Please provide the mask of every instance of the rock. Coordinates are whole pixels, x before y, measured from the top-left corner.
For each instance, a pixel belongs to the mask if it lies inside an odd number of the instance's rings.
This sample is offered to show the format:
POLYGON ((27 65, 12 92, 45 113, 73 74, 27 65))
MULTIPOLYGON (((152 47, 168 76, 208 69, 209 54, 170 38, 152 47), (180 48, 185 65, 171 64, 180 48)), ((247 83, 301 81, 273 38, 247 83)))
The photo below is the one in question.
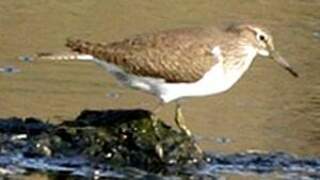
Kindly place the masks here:
POLYGON ((51 158, 60 157, 70 157, 81 156, 88 159, 92 162, 108 164, 115 168, 119 167, 132 167, 155 173, 168 174, 178 174, 183 170, 201 165, 203 160, 202 154, 198 150, 194 140, 186 135, 173 129, 154 116, 148 111, 138 109, 134 110, 118 110, 96 111, 85 110, 73 121, 66 121, 58 125, 49 124, 35 118, 28 118, 24 120, 20 118, 12 118, 0 120, 0 152, 9 152, 22 153, 26 158, 41 157, 51 158), (10 137, 15 136, 14 141, 10 141, 10 137))
POLYGON ((5 73, 10 74, 19 73, 21 70, 12 66, 7 66, 3 67, 0 67, 0 73, 5 73))
POLYGON ((197 146, 192 138, 171 128, 155 117, 150 112, 138 109, 131 110, 83 111, 75 120, 67 121, 57 125, 50 124, 40 119, 34 118, 14 118, 0 119, 0 176, 9 179, 24 179, 18 176, 32 173, 45 174, 50 179, 227 179, 232 177, 242 179, 247 179, 249 174, 255 179, 288 179, 320 179, 320 157, 300 157, 284 152, 266 152, 250 151, 242 153, 228 154, 207 153, 203 155, 198 152, 197 146))

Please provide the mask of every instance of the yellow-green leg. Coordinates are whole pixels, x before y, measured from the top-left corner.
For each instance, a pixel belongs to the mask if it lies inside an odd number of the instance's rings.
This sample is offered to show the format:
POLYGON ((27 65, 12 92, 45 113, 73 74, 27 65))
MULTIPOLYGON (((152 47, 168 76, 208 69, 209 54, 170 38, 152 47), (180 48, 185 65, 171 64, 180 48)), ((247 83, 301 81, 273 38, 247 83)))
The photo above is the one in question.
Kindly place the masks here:
MULTIPOLYGON (((182 113, 182 109, 179 103, 177 101, 175 116, 175 122, 182 133, 186 134, 189 137, 193 137, 192 133, 191 132, 187 127, 185 123, 184 117, 182 113)), ((198 153, 202 154, 203 152, 202 150, 196 142, 194 140, 193 144, 196 149, 198 152, 198 153)))
POLYGON ((155 114, 159 112, 159 111, 163 106, 164 104, 161 100, 157 105, 152 111, 152 114, 151 119, 153 120, 152 124, 154 128, 154 129, 158 129, 156 127, 157 123, 157 119, 155 115, 155 114))
POLYGON ((154 115, 155 114, 158 113, 162 107, 163 107, 164 103, 163 101, 160 101, 152 111, 154 115))
POLYGON ((163 148, 162 148, 159 130, 157 127, 158 120, 155 115, 155 114, 159 112, 159 111, 163 106, 164 103, 161 100, 157 105, 152 111, 152 115, 151 118, 152 122, 152 126, 154 130, 156 137, 159 141, 156 145, 155 148, 155 150, 159 158, 162 159, 163 157, 163 148))
POLYGON ((182 113, 182 109, 179 103, 177 103, 176 106, 175 118, 175 122, 178 127, 181 131, 182 132, 186 134, 187 136, 191 137, 192 135, 191 131, 188 129, 185 123, 185 121, 182 113))

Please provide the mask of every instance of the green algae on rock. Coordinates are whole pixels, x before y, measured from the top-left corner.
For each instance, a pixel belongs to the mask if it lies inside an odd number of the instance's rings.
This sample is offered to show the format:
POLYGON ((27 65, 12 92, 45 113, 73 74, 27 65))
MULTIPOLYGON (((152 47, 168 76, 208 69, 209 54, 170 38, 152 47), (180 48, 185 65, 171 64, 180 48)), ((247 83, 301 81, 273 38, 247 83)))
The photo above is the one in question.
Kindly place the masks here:
POLYGON ((18 118, 14 118, 0 121, 0 136, 2 140, 9 132, 11 137, 24 135, 22 139, 16 138, 17 140, 5 144, 1 144, 0 152, 16 152, 20 150, 23 155, 29 157, 67 157, 82 156, 94 162, 101 163, 105 163, 113 167, 133 167, 156 173, 173 174, 177 174, 181 171, 191 167, 195 167, 202 164, 202 155, 197 148, 198 148, 193 139, 182 133, 178 132, 165 124, 148 111, 136 109, 137 110, 117 110, 97 111, 85 110, 73 121, 66 121, 58 125, 52 125, 33 118, 29 118, 25 120, 18 118))

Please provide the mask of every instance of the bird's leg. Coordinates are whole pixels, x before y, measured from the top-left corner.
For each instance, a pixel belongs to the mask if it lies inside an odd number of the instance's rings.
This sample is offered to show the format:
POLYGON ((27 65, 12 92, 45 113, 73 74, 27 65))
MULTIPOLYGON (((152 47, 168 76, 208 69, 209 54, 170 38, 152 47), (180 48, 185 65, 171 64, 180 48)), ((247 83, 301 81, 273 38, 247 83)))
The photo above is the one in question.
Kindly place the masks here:
MULTIPOLYGON (((181 130, 181 132, 185 134, 189 137, 191 138, 193 136, 191 132, 187 127, 185 124, 185 121, 182 113, 182 109, 181 106, 178 101, 176 105, 175 119, 175 122, 180 130, 181 130)), ((203 154, 203 152, 199 145, 193 140, 193 144, 196 149, 196 150, 199 154, 203 154)))
POLYGON ((174 119, 176 124, 181 131, 182 132, 188 136, 191 137, 192 135, 191 131, 189 130, 185 124, 185 121, 182 113, 182 109, 181 106, 178 101, 176 104, 175 119, 174 119))
POLYGON ((164 104, 163 100, 162 102, 161 100, 152 111, 152 115, 151 118, 154 122, 152 123, 154 123, 153 125, 155 128, 156 124, 156 118, 155 114, 157 114, 163 106, 164 104))
POLYGON ((164 103, 163 101, 160 101, 156 106, 153 110, 152 108, 152 113, 155 114, 159 112, 162 107, 163 107, 164 103))
MULTIPOLYGON (((159 111, 163 106, 164 104, 161 100, 157 105, 152 111, 151 117, 152 123, 152 127, 155 133, 157 139, 160 140, 161 138, 158 127, 157 126, 158 120, 155 114, 159 112, 159 111)), ((157 148, 155 149, 159 149, 160 145, 161 144, 157 144, 157 148)), ((160 158, 162 157, 160 156, 159 156, 160 158)))

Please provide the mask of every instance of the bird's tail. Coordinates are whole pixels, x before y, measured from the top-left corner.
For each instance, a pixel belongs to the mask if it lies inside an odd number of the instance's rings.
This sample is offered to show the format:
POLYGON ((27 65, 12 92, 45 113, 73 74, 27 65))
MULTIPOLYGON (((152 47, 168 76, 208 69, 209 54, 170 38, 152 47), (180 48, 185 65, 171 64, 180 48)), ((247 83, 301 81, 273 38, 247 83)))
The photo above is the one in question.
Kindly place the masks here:
POLYGON ((91 54, 95 56, 96 56, 100 57, 98 56, 102 55, 105 50, 107 44, 101 43, 92 43, 90 42, 77 39, 67 39, 66 46, 69 47, 72 51, 77 52, 81 54, 91 54))
POLYGON ((92 43, 87 41, 83 41, 78 39, 67 39, 66 46, 72 50, 72 52, 63 52, 59 53, 43 52, 37 53, 33 55, 29 56, 19 56, 19 59, 24 61, 41 60, 63 61, 79 60, 82 61, 91 61, 96 59, 94 58, 98 58, 107 52, 105 50, 107 44, 101 43, 92 43))
POLYGON ((76 52, 83 54, 90 54, 94 46, 92 43, 85 41, 84 41, 77 39, 72 39, 68 38, 65 45, 73 51, 76 52))
POLYGON ((75 60, 88 61, 92 60, 95 58, 93 56, 86 54, 80 54, 76 52, 71 52, 53 53, 46 53, 40 52, 42 53, 38 53, 35 55, 35 59, 42 60, 62 61, 71 61, 75 60))
POLYGON ((66 46, 72 50, 72 52, 53 53, 43 52, 38 53, 34 55, 34 59, 43 60, 62 61, 69 61, 74 60, 89 61, 94 59, 94 58, 91 54, 95 53, 101 49, 101 45, 99 44, 94 44, 89 42, 76 39, 77 40, 71 39, 67 39, 66 46))

